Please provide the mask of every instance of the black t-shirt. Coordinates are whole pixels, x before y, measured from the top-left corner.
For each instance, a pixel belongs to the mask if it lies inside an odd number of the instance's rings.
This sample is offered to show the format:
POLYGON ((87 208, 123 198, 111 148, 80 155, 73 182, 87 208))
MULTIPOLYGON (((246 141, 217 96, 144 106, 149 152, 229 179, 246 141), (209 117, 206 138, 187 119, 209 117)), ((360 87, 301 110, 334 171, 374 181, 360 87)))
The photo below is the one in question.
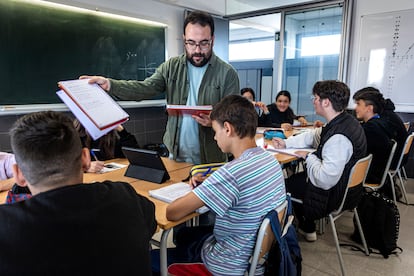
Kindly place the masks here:
POLYGON ((155 210, 154 204, 144 197, 137 194, 133 188, 127 183, 106 181, 101 183, 71 185, 39 194, 28 200, 9 205, 0 205, 0 220, 3 224, 0 228, 0 275, 151 275, 151 265, 149 247, 149 242, 156 229, 155 210))

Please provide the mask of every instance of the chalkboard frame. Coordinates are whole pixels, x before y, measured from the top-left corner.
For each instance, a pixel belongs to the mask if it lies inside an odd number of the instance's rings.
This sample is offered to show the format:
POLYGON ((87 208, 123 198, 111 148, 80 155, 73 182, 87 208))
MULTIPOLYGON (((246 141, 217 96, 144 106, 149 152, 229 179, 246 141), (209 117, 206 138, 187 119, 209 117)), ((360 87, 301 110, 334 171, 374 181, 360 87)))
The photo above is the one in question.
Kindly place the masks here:
POLYGON ((165 27, 152 25, 115 18, 104 17, 98 12, 94 14, 52 7, 41 6, 27 2, 11 1, 0 1, 0 41, 4 41, 0 45, 0 106, 49 104, 62 103, 55 93, 58 81, 76 78, 83 74, 96 75, 101 75, 118 79, 132 79, 141 80, 151 75, 160 64, 165 61, 165 27))

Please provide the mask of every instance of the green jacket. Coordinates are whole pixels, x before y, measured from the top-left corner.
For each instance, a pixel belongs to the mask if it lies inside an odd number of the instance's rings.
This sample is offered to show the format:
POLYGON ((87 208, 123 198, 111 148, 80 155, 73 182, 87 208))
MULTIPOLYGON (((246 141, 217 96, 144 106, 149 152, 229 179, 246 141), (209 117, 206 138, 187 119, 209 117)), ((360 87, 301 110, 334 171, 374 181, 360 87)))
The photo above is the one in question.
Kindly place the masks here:
MULTIPOLYGON (((165 92, 166 96, 167 104, 186 104, 189 90, 189 83, 187 71, 187 62, 185 54, 171 58, 159 66, 154 74, 143 81, 138 81, 134 80, 128 81, 111 79, 111 87, 109 94, 123 100, 141 100, 150 98, 165 92)), ((239 86, 239 81, 237 73, 231 66, 220 59, 213 53, 199 88, 198 99, 198 105, 214 105, 227 95, 240 93, 239 86)), ((226 155, 222 153, 214 139, 214 132, 211 127, 204 127, 199 124, 200 157, 202 163, 221 162, 226 160, 226 155)), ((168 149, 176 159, 179 149, 179 142, 181 122, 181 117, 169 116, 163 140, 168 149)))

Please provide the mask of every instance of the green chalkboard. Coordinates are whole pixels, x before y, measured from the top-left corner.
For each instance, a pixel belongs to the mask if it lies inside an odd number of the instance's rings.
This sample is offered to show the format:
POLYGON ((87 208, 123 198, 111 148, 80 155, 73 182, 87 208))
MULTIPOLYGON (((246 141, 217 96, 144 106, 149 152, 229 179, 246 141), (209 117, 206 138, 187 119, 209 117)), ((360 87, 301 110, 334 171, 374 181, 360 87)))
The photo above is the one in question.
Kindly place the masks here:
POLYGON ((140 23, 94 15, 87 13, 64 10, 56 8, 35 5, 28 2, 8 1, 0 0, 0 105, 62 103, 56 94, 58 80, 75 79, 84 74, 93 75, 101 75, 118 79, 134 79, 141 80, 152 74, 155 70, 165 59, 165 29, 161 26, 152 26, 140 23))

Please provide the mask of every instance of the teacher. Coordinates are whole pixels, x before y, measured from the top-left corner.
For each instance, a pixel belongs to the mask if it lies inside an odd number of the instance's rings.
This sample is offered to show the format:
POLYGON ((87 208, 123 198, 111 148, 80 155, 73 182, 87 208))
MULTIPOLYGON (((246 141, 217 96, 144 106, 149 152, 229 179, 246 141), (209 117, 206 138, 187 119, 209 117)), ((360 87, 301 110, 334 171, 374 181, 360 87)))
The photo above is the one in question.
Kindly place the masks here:
MULTIPOLYGON (((167 104, 194 105, 214 105, 227 95, 234 94, 239 94, 239 81, 237 73, 231 66, 216 56, 212 50, 214 43, 214 21, 211 15, 200 11, 193 11, 185 19, 183 31, 183 38, 185 53, 179 56, 171 58, 159 66, 154 74, 143 81, 129 80, 116 80, 98 76, 83 76, 79 78, 89 78, 91 83, 97 83, 112 96, 121 100, 141 100, 150 98, 165 92, 167 104)), ((227 156, 221 152, 214 139, 214 132, 211 127, 211 122, 209 115, 202 114, 198 115, 178 117, 169 116, 163 140, 170 153, 170 157, 176 161, 189 162, 195 164, 227 161, 227 156)))

